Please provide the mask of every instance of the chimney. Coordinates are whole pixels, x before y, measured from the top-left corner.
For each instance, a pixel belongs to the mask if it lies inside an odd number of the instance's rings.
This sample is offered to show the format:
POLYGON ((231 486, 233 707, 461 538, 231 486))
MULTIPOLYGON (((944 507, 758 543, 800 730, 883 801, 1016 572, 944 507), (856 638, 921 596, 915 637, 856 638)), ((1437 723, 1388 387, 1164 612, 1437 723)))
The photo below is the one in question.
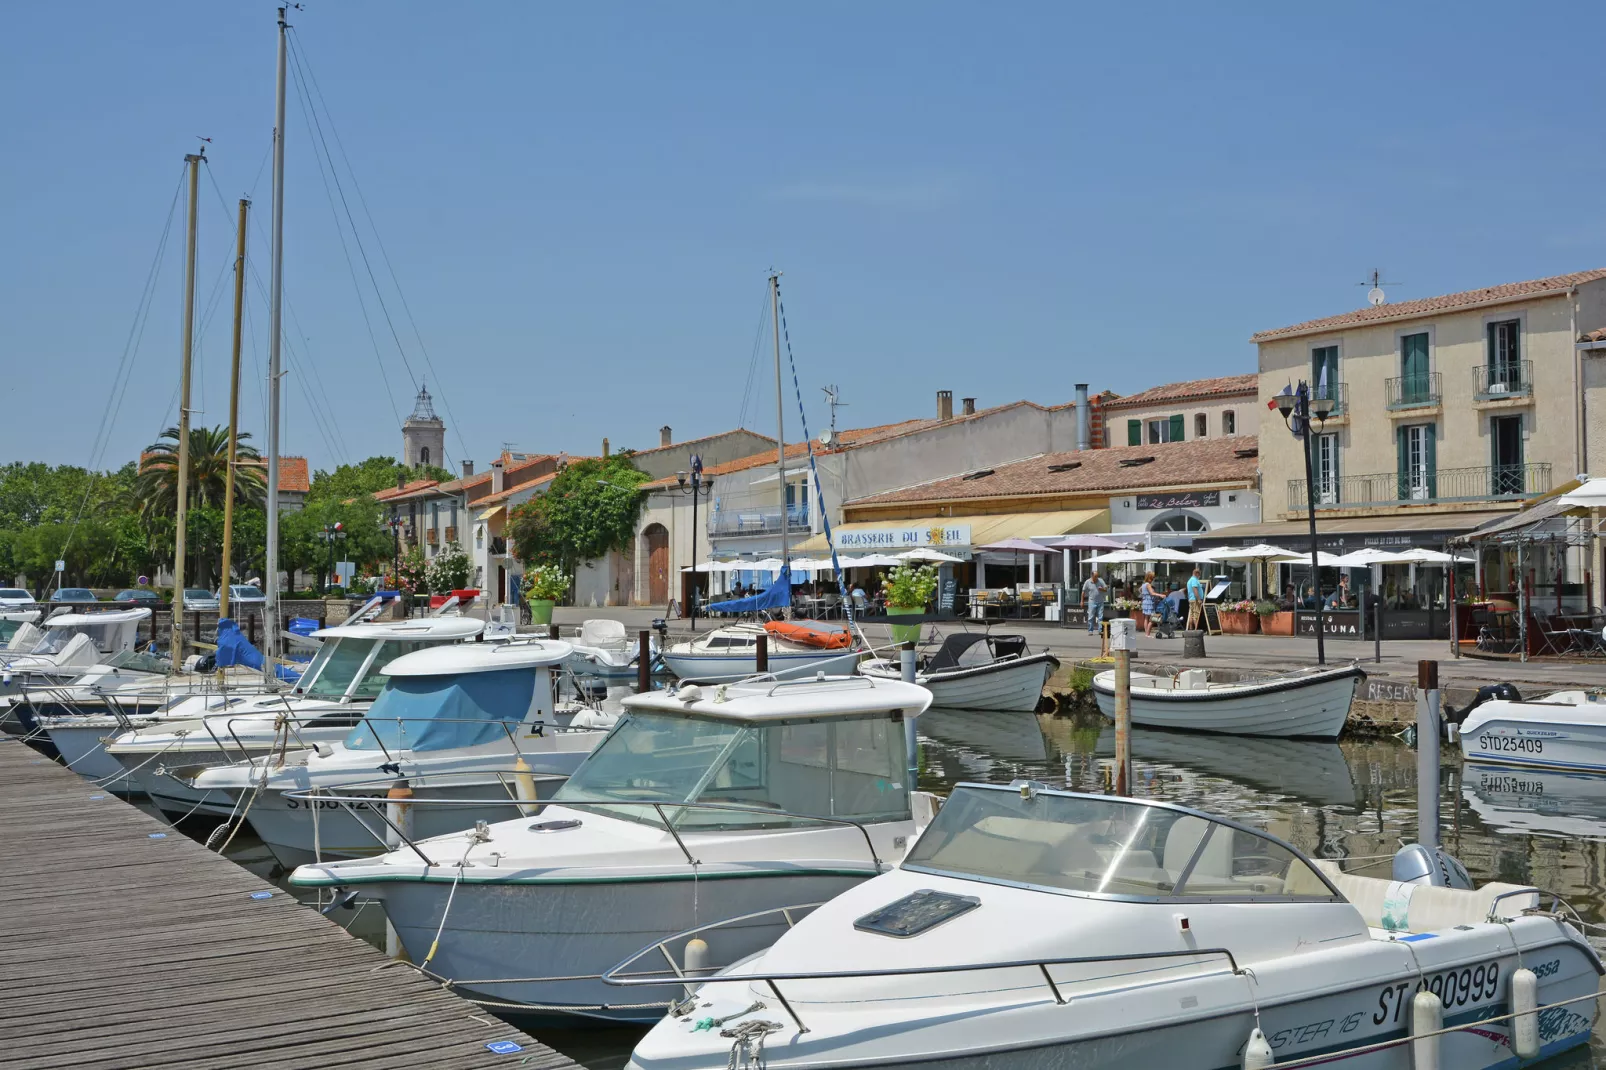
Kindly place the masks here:
POLYGON ((503 460, 499 459, 491 464, 491 493, 496 494, 501 493, 504 489, 504 465, 503 460))
POLYGON ((973 416, 975 413, 975 403, 976 399, 972 397, 962 398, 962 415, 967 416, 973 416))
POLYGON ((952 403, 953 395, 951 390, 938 390, 937 395, 937 420, 942 421, 948 421, 953 419, 953 408, 952 403))
POLYGON ((668 447, 673 443, 672 430, 670 426, 666 425, 660 428, 660 447, 668 447))
POLYGON ((610 446, 608 437, 604 437, 602 443, 601 456, 605 459, 609 457, 610 453, 610 446))
POLYGON ((462 468, 462 475, 465 480, 473 476, 474 472, 474 461, 470 459, 466 459, 461 462, 462 468))
POLYGON ((1077 425, 1077 450, 1087 450, 1091 448, 1091 415, 1088 392, 1088 383, 1075 384, 1075 402, 1077 425))

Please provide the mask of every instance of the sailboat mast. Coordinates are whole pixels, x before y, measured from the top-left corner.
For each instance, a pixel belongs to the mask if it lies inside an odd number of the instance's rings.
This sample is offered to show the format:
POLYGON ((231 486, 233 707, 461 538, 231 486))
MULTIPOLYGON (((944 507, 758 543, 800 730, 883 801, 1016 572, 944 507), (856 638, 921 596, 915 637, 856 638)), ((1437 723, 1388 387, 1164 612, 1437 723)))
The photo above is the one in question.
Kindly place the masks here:
POLYGON ((778 272, 770 277, 775 366, 777 390, 777 467, 780 507, 780 558, 784 569, 789 565, 788 548, 787 484, 784 460, 785 455, 784 430, 784 410, 782 396, 781 334, 778 312, 778 272))
POLYGON ((229 413, 228 456, 224 505, 224 517, 219 606, 219 617, 228 616, 231 577, 233 520, 238 442, 238 416, 247 225, 249 199, 240 198, 238 210, 237 255, 235 265, 235 283, 229 413))
POLYGON ((277 588, 279 539, 279 458, 283 253, 284 169, 287 31, 286 8, 278 8, 278 41, 274 138, 269 359, 268 380, 269 398, 268 402, 265 583, 265 667, 272 677, 271 663, 279 648, 279 593, 277 588))
POLYGON ((186 548, 187 503, 190 454, 191 377, 193 352, 198 192, 198 170, 204 155, 197 153, 184 156, 189 170, 189 185, 183 338, 179 409, 175 536, 174 595, 172 603, 170 657, 175 668, 183 662, 183 619, 182 614, 186 548))

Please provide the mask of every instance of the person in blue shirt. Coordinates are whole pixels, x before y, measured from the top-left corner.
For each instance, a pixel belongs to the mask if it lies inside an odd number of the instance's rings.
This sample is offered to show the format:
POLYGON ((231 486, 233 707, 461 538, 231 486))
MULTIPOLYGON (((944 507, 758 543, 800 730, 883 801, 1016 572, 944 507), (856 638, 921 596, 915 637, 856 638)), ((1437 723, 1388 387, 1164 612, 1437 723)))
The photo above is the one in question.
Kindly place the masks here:
POLYGON ((1203 621, 1203 611, 1205 596, 1205 586, 1201 577, 1201 567, 1196 565, 1186 585, 1187 589, 1188 612, 1187 629, 1196 630, 1203 621))

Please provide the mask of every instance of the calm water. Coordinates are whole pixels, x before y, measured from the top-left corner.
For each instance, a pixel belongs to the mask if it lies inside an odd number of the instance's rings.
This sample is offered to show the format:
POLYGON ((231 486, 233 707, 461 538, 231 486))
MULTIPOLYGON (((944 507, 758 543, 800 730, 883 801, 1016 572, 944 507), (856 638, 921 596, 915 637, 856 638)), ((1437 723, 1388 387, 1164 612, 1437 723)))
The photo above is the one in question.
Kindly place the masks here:
MULTIPOLYGON (((1139 795, 1188 805, 1264 828, 1318 857, 1350 859, 1345 868, 1387 876, 1387 857, 1416 835, 1416 752, 1395 741, 1324 743, 1245 739, 1136 730, 1133 742, 1135 791, 1139 795)), ((1475 880, 1528 883, 1560 893, 1589 921, 1606 921, 1606 780, 1553 773, 1497 772, 1458 766, 1447 751, 1441 791, 1443 844, 1465 864, 1475 880)), ((921 717, 922 751, 921 789, 944 792, 958 781, 1005 782, 1021 776, 1077 791, 1103 792, 1113 764, 1113 729, 1101 719, 933 710, 921 717)), ((594 1070, 615 1070, 623 1065, 640 1030, 564 1031, 532 1027, 533 1034, 594 1070)), ((1548 1062, 1545 1070, 1606 1070, 1606 1030, 1598 1030, 1591 1050, 1548 1062)), ((273 861, 259 844, 237 840, 230 856, 267 877, 273 861)), ((382 945, 382 917, 374 904, 348 920, 354 932, 382 945)))

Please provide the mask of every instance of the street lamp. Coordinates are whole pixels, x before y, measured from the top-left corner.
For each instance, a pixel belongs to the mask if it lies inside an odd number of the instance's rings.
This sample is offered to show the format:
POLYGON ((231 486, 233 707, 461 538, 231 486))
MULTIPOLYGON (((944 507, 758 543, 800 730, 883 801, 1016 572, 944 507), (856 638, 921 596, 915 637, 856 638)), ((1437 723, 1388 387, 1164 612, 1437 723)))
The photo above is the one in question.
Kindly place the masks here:
POLYGON ((1316 519, 1316 498, 1311 444, 1312 418, 1316 421, 1315 430, 1319 432, 1335 405, 1331 397, 1313 398, 1308 381, 1301 380, 1293 393, 1286 390, 1274 398, 1275 406, 1294 435, 1302 440, 1307 491, 1307 509, 1310 541, 1318 664, 1325 665, 1323 606, 1320 587, 1316 519))
POLYGON ((699 454, 691 457, 690 484, 688 489, 688 473, 684 471, 677 472, 677 480, 681 494, 690 493, 692 500, 692 541, 691 550, 692 588, 693 596, 690 600, 690 619, 692 631, 696 630, 698 578, 696 568, 698 533, 698 499, 705 490, 711 495, 712 487, 712 478, 705 481, 702 476, 703 465, 699 454))
POLYGON ((318 536, 326 542, 328 549, 328 569, 326 575, 325 592, 331 584, 327 581, 333 579, 335 555, 334 549, 336 542, 345 540, 347 536, 342 523, 337 522, 332 524, 326 524, 318 536))
POLYGON ((399 515, 393 515, 384 523, 392 530, 393 538, 393 559, 392 582, 399 586, 399 532, 405 523, 399 515))

